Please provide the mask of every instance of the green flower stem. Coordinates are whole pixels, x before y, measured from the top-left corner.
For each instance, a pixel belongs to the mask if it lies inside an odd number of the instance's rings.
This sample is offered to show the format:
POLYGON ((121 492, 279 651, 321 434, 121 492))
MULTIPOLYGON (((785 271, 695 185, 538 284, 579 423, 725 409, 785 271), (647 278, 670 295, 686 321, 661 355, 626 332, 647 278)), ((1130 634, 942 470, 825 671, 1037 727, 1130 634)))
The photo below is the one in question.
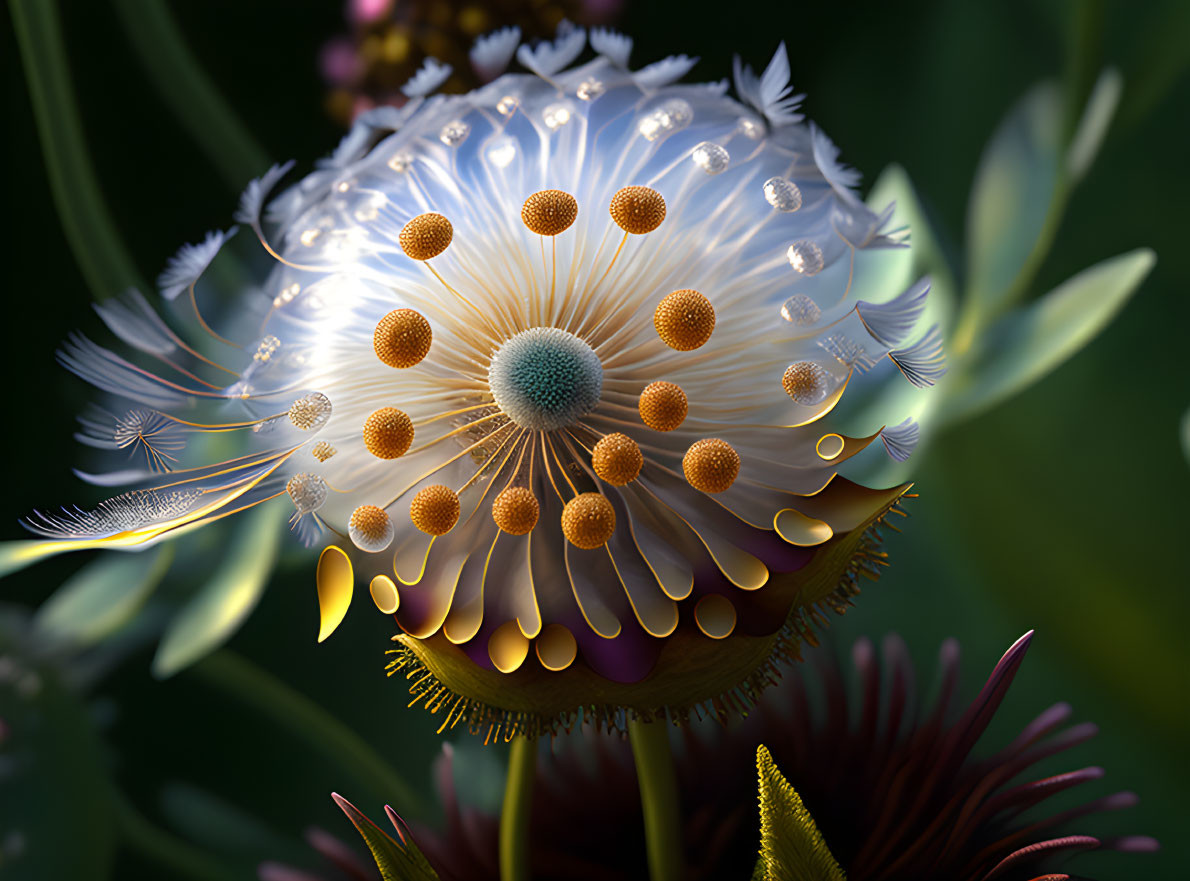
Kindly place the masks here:
POLYGON ((499 834, 499 864, 501 881, 529 881, 530 876, 529 831, 533 788, 536 768, 537 740, 523 735, 518 735, 512 740, 499 834))
POLYGON ((238 699, 275 721, 278 726, 300 738, 310 747, 326 756, 382 798, 399 805, 402 816, 422 819, 429 815, 429 808, 424 798, 354 732, 306 697, 247 660, 224 648, 213 653, 190 669, 207 684, 238 699))
POLYGON ((175 835, 156 826, 146 818, 122 795, 118 794, 115 798, 115 811, 122 841, 131 849, 153 863, 168 870, 168 877, 188 881, 230 881, 240 875, 214 857, 175 835))
POLYGON ((116 231, 116 226, 107 208, 88 157, 62 38, 56 0, 10 0, 10 7, 53 198, 69 244, 94 297, 104 299, 132 286, 147 288, 116 231))
POLYGON ((231 187, 238 192, 253 177, 262 173, 269 164, 266 154, 208 78, 192 54, 163 0, 114 0, 114 5, 123 27, 148 74, 148 78, 185 129, 231 187))
POLYGON ((683 863, 680 810, 677 779, 669 739, 668 724, 663 718, 649 723, 638 719, 629 719, 629 735, 639 782, 644 819, 649 870, 652 881, 676 881, 682 877, 683 863))

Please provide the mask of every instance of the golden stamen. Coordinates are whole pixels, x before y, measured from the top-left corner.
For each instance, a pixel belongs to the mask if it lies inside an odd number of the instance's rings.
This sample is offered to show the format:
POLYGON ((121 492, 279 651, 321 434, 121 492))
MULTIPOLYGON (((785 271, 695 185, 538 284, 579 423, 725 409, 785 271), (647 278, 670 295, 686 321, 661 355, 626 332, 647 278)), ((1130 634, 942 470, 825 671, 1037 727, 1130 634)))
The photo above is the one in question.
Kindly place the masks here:
POLYGON ((414 526, 424 533, 434 536, 440 536, 449 532, 457 523, 460 513, 460 501, 458 495, 448 487, 443 485, 432 485, 422 489, 414 496, 410 506, 410 517, 414 526))
POLYGON ((556 236, 570 227, 577 217, 578 205, 575 197, 561 190, 551 189, 537 192, 528 197, 524 202, 521 214, 523 222, 530 231, 542 236, 556 236))
POLYGON ((672 431, 682 424, 688 412, 688 402, 684 391, 676 384, 663 381, 649 383, 641 393, 638 404, 638 409, 642 420, 646 426, 658 431, 672 431))
POLYGON ((453 228, 449 220, 441 214, 430 212, 416 216, 403 226, 398 238, 400 246, 407 256, 414 260, 425 261, 437 256, 446 250, 453 238, 453 228))
POLYGON ((621 189, 614 194, 609 205, 609 212, 615 223, 628 233, 639 235, 647 234, 658 228, 665 218, 666 210, 665 200, 659 192, 648 187, 640 186, 630 186, 621 189))
POLYGON ((311 448, 311 454, 320 462, 324 462, 336 454, 337 451, 333 445, 325 441, 320 441, 311 448))
POLYGON ((409 368, 420 362, 429 352, 432 341, 432 331, 429 323, 420 313, 404 307, 388 313, 376 326, 373 339, 376 355, 385 364, 394 368, 409 368))
POLYGON ((733 447, 725 441, 715 438, 698 440, 688 450, 683 458, 683 470, 687 480, 692 487, 706 493, 719 493, 728 489, 733 483, 738 475, 740 466, 740 457, 733 447))
POLYGON ((387 513, 382 509, 374 505, 361 505, 354 510, 349 521, 349 528, 354 529, 367 541, 378 541, 384 536, 389 526, 389 518, 387 513))
POLYGON ((363 428, 363 438, 366 448, 375 456, 382 459, 395 459, 405 454, 413 442, 414 430, 411 419, 401 410, 391 407, 386 407, 377 410, 368 417, 363 428))
POLYGON ((654 324, 658 336, 671 348, 680 351, 689 351, 699 348, 708 341, 715 326, 715 311, 709 300, 700 292, 689 289, 673 291, 663 298, 655 309, 654 324))
POLYGON ((605 436, 596 443, 592 451, 592 468, 600 478, 613 486, 623 486, 636 478, 642 468, 644 460, 640 449, 636 442, 623 433, 613 433, 605 436))
POLYGON ((782 386, 789 397, 798 404, 809 406, 821 401, 825 395, 825 389, 827 377, 825 370, 818 364, 812 361, 799 361, 789 365, 782 376, 782 386))
POLYGON ((540 509, 538 501, 532 492, 524 487, 509 487, 496 496, 492 504, 492 516, 498 528, 513 535, 524 535, 531 531, 538 521, 540 509))
POLYGON ((600 493, 589 492, 580 494, 566 503, 561 516, 561 525, 565 536, 571 543, 580 548, 589 550, 601 547, 610 539, 615 530, 616 518, 614 509, 610 501, 600 493))

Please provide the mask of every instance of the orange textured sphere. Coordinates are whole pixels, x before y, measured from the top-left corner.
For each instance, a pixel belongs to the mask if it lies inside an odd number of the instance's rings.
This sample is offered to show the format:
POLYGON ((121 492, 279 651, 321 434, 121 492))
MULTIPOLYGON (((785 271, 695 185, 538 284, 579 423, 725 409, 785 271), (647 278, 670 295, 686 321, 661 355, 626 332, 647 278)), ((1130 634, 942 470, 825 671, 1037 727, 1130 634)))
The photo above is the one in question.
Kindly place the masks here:
POLYGON ((440 536, 449 532, 457 523, 460 513, 460 502, 457 494, 445 485, 431 485, 420 490, 414 497, 410 506, 410 517, 414 526, 424 533, 434 536, 440 536))
POLYGON ((642 420, 646 426, 658 431, 672 431, 682 424, 688 412, 688 402, 684 391, 676 384, 663 381, 658 381, 649 384, 641 393, 638 404, 638 409, 642 420))
POLYGON ((361 505, 354 510, 349 520, 349 527, 357 532, 368 541, 375 541, 384 535, 389 525, 389 518, 387 513, 379 507, 374 505, 361 505))
POLYGON ((621 189, 614 194, 609 205, 609 212, 615 223, 628 233, 639 235, 651 232, 660 226, 666 215, 665 200, 659 192, 648 187, 640 186, 630 186, 621 189))
POLYGON ((655 310, 654 323, 657 334, 669 347, 679 351, 688 351, 699 348, 709 340, 715 326, 715 311, 709 300, 700 292, 689 289, 673 291, 662 299, 655 310))
POLYGON ((509 487, 497 495, 492 504, 492 516, 498 528, 513 535, 525 535, 533 529, 539 519, 539 502, 529 489, 522 487, 509 487))
POLYGON ((419 215, 410 220, 402 229, 399 235, 399 244, 406 255, 415 260, 424 261, 437 256, 446 250, 453 238, 453 228, 449 220, 440 214, 431 212, 419 215))
POLYGON ((614 509, 610 501, 600 493, 589 492, 578 495, 566 504, 561 515, 561 524, 564 535, 571 543, 580 548, 589 550, 603 546, 611 537, 615 530, 616 518, 614 509))
POLYGON ((689 485, 705 493, 719 493, 725 491, 732 485, 739 473, 740 463, 740 456, 731 445, 720 439, 711 438, 697 441, 688 450, 683 458, 683 470, 689 485))
POLYGON ((404 455, 411 445, 414 434, 413 424, 409 416, 397 408, 387 407, 376 410, 368 417, 363 428, 363 437, 366 448, 375 456, 382 459, 394 459, 404 455))
POLYGON ((432 331, 429 322, 419 313, 411 309, 404 308, 389 312, 377 325, 374 332, 374 349, 378 358, 387 365, 394 368, 409 368, 419 363, 429 352, 432 341, 432 331))
POLYGON ((522 220, 530 231, 543 236, 555 236, 569 228, 575 221, 578 211, 578 203, 574 196, 560 190, 551 189, 537 192, 527 198, 522 209, 522 220))
POLYGON ((637 477, 643 465, 644 459, 638 444, 624 433, 612 433, 601 438, 595 445, 592 452, 592 468, 601 479, 614 486, 623 486, 637 477))

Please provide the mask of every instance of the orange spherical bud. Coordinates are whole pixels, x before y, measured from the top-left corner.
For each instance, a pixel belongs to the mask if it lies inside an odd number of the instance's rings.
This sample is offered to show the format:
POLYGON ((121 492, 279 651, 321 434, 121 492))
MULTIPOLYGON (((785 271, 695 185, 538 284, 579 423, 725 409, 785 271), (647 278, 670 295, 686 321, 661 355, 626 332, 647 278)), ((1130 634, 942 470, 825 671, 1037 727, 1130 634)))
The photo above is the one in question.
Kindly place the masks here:
POLYGON ((450 532, 457 522, 460 514, 460 503, 458 495, 449 487, 442 485, 431 485, 420 490, 414 497, 410 505, 410 517, 414 526, 424 533, 434 536, 440 536, 450 532))
POLYGON ((394 368, 409 368, 420 362, 429 352, 432 341, 432 331, 429 322, 419 313, 411 309, 405 308, 392 311, 385 315, 377 325, 374 332, 374 349, 378 358, 387 365, 394 368))
POLYGON ((657 431, 670 431, 679 427, 687 416, 688 404, 684 391, 677 384, 661 381, 657 381, 649 384, 641 393, 638 404, 639 413, 644 424, 657 431))
POLYGON ((539 502, 528 488, 514 486, 503 490, 494 500, 492 506, 492 516, 498 528, 513 535, 524 535, 531 531, 536 524, 539 516, 539 502))
POLYGON ((731 445, 720 439, 712 438, 697 441, 688 450, 683 458, 683 470, 689 484, 700 491, 708 493, 718 493, 727 490, 733 483, 738 475, 740 466, 740 457, 731 445))
POLYGON ((614 532, 616 521, 615 511, 610 501, 600 493, 589 492, 580 494, 566 504, 561 515, 561 524, 564 535, 571 543, 580 548, 589 550, 603 546, 611 537, 614 532))
POLYGON ((387 407, 376 410, 368 417, 363 428, 363 437, 366 448, 375 456, 382 459, 395 459, 403 455, 411 446, 414 434, 412 420, 402 411, 392 407, 387 407))
POLYGON ((612 433, 601 438, 595 445, 592 452, 592 466, 595 472, 601 479, 614 486, 623 486, 636 478, 642 468, 644 459, 638 444, 624 433, 612 433))
POLYGON ((575 221, 578 211, 578 203, 574 196, 560 190, 552 189, 537 192, 528 197, 524 202, 521 215, 524 223, 532 232, 544 236, 555 236, 569 228, 575 221))
POLYGON ((648 187, 640 186, 630 186, 621 189, 614 194, 609 206, 609 211, 615 223, 628 233, 640 235, 653 231, 662 223, 666 215, 665 200, 659 192, 648 187))
POLYGON ((353 543, 362 550, 373 553, 383 550, 390 544, 393 538, 393 529, 388 514, 380 507, 373 505, 361 505, 354 510, 349 520, 349 535, 353 543))
POLYGON ((418 215, 405 224, 399 234, 399 244, 406 255, 415 260, 424 261, 437 256, 446 250, 453 238, 453 228, 449 220, 441 214, 431 212, 418 215))
POLYGON ((662 341, 675 350, 686 351, 697 349, 708 341, 715 326, 715 311, 709 300, 700 292, 689 289, 673 291, 662 299, 656 308, 654 316, 655 329, 662 341))

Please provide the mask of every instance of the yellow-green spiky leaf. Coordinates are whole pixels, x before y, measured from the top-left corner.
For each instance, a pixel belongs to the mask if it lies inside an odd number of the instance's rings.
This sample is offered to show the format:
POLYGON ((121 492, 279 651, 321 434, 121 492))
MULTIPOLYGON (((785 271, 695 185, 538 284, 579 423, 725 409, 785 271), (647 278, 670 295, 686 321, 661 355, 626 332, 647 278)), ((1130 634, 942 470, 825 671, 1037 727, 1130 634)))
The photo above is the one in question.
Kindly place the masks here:
POLYGON ((761 830, 759 861, 752 879, 762 881, 845 881, 844 873, 830 852, 812 817, 796 791, 779 771, 766 747, 761 745, 757 752, 758 784, 761 830))

